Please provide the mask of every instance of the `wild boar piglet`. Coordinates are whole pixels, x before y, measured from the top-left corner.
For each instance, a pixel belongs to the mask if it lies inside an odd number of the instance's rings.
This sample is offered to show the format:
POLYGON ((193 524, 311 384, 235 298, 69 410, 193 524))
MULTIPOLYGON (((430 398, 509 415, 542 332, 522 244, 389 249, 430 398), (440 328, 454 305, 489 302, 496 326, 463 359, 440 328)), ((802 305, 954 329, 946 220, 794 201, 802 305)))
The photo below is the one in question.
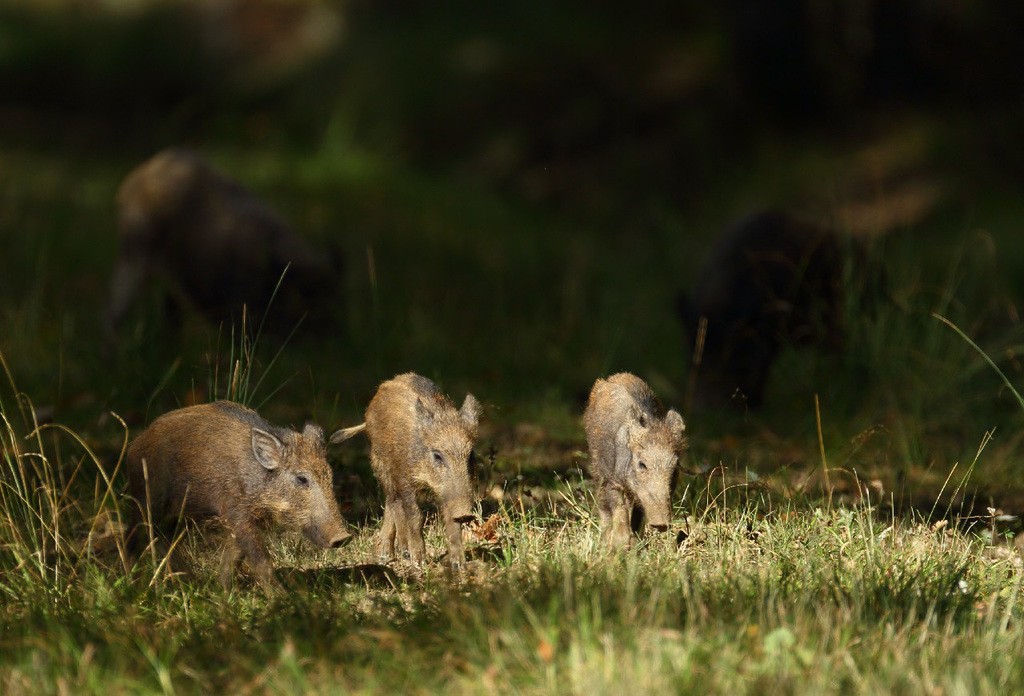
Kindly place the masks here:
POLYGON ((631 543, 634 506, 642 509, 648 525, 658 531, 666 531, 671 521, 671 499, 679 458, 686 448, 685 427, 682 417, 672 409, 662 417, 663 410, 652 390, 643 380, 629 373, 620 373, 594 383, 584 415, 584 423, 589 449, 589 469, 597 484, 597 499, 601 524, 601 543, 608 547, 620 547, 631 543))
POLYGON ((423 562, 425 554, 423 531, 424 515, 417 502, 417 491, 431 491, 439 501, 449 547, 448 556, 452 566, 459 566, 465 561, 461 525, 473 519, 474 500, 470 462, 477 437, 477 427, 482 408, 474 396, 469 393, 458 410, 430 379, 408 372, 382 383, 368 406, 363 424, 333 433, 330 442, 341 442, 365 430, 371 444, 371 466, 385 496, 385 506, 377 551, 383 560, 392 559, 397 545, 403 557, 418 564, 423 562))
POLYGON ((151 518, 155 526, 173 522, 181 516, 191 518, 218 518, 230 532, 221 567, 220 580, 227 587, 231 582, 236 564, 244 559, 262 581, 273 583, 272 563, 260 530, 268 521, 301 534, 321 548, 339 548, 352 538, 342 518, 334 492, 332 471, 326 460, 324 433, 320 427, 309 422, 301 432, 271 425, 252 410, 231 402, 220 401, 173 410, 157 418, 128 448, 127 459, 131 495, 135 499, 131 547, 138 547, 142 521, 151 518))

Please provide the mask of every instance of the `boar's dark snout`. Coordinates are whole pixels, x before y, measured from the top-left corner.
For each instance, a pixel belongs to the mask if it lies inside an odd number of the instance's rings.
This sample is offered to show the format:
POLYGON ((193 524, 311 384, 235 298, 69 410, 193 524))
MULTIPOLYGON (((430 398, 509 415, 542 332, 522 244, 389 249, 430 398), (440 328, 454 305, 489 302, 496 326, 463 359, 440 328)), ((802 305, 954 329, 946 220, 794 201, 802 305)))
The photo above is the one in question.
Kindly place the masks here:
POLYGON ((471 495, 459 495, 449 502, 447 507, 453 521, 460 523, 467 523, 474 520, 473 507, 471 495))
POLYGON ((667 510, 654 508, 653 510, 645 509, 645 514, 647 518, 647 523, 650 528, 659 532, 667 530, 669 525, 670 515, 667 510))
POLYGON ((642 503, 646 519, 647 525, 652 529, 659 532, 667 530, 671 517, 671 509, 670 504, 667 500, 663 502, 658 500, 651 500, 649 499, 642 503))
POLYGON ((323 548, 332 548, 336 549, 346 545, 352 540, 352 534, 343 527, 333 525, 326 528, 313 526, 311 527, 306 527, 303 531, 308 540, 314 544, 323 548))

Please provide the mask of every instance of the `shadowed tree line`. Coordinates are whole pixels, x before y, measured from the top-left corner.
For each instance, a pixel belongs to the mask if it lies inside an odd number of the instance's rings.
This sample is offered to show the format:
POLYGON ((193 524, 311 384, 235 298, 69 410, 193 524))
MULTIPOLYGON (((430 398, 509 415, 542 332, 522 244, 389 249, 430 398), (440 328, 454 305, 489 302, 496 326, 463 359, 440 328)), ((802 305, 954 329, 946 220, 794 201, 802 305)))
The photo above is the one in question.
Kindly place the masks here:
POLYGON ((1011 150, 1000 163, 1020 171, 1011 139, 1022 105, 1024 47, 1018 39, 1024 8, 1012 1, 939 3, 917 0, 818 3, 808 0, 659 3, 627 12, 576 2, 551 4, 535 1, 482 7, 468 3, 441 6, 409 1, 337 4, 261 1, 216 3, 143 3, 135 10, 113 11, 117 4, 67 3, 46 11, 28 3, 0 9, 1 120, 9 134, 46 126, 65 119, 92 118, 110 139, 134 135, 142 149, 157 139, 240 138, 257 141, 268 134, 316 144, 332 122, 344 121, 361 140, 410 155, 430 166, 457 166, 500 183, 510 183, 529 197, 559 201, 561 191, 577 187, 599 198, 612 169, 637 188, 661 181, 682 197, 701 186, 703 164, 752 144, 768 130, 818 129, 832 124, 855 129, 880 108, 968 108, 985 121, 972 137, 996 139, 1011 150))

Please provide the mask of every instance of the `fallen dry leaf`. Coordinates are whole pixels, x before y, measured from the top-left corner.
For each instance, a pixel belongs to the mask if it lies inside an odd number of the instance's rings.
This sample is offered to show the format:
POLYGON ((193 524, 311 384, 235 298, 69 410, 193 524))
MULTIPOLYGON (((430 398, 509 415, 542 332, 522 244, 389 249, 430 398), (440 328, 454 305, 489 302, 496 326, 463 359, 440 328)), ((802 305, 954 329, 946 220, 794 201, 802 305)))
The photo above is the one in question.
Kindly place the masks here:
POLYGON ((493 514, 482 523, 475 521, 465 527, 473 540, 484 542, 496 542, 498 538, 497 528, 501 520, 500 514, 493 514))

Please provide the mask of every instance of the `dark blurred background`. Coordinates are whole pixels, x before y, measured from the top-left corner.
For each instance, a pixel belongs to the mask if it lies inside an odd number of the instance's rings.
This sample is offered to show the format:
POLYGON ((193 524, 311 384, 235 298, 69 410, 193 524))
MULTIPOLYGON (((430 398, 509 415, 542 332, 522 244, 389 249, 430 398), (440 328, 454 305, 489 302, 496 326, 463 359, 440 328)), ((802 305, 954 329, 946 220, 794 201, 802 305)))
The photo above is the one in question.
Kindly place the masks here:
POLYGON ((956 154, 985 170, 1021 175, 1019 135, 1024 56, 1018 32, 1024 25, 1024 9, 1010 0, 983 3, 918 1, 817 3, 795 0, 766 3, 731 0, 711 8, 696 2, 654 3, 644 10, 604 11, 585 3, 447 4, 444 8, 418 2, 320 2, 313 0, 214 0, 172 3, 155 0, 8 0, 1 10, 2 131, 10 143, 45 143, 81 153, 133 150, 139 158, 168 143, 239 143, 251 148, 281 143, 314 151, 344 132, 353 142, 429 169, 460 173, 531 201, 634 221, 660 198, 681 209, 701 197, 720 174, 757 153, 795 138, 829 137, 837 150, 865 141, 912 118, 941 132, 928 139, 935 156, 956 154))
POLYGON ((57 413, 86 424, 111 409, 141 424, 166 407, 217 395, 213 374, 227 352, 225 332, 198 322, 178 338, 162 333, 155 304, 143 307, 116 357, 100 353, 97 324, 117 246, 113 199, 118 182, 137 164, 165 146, 188 145, 270 202, 304 237, 339 244, 347 260, 337 327, 328 339, 294 343, 273 363, 273 345, 256 356, 283 419, 309 413, 330 424, 355 420, 378 381, 411 368, 435 378, 456 396, 471 388, 489 405, 493 422, 535 420, 572 441, 581 437, 576 418, 593 377, 623 368, 638 372, 671 404, 686 400, 689 350, 671 308, 675 293, 687 288, 712 239, 730 222, 761 207, 781 207, 815 218, 864 240, 888 267, 896 309, 853 337, 854 358, 784 357, 757 426, 802 437, 813 431, 813 393, 846 444, 879 423, 899 457, 916 464, 953 460, 976 446, 982 432, 1018 408, 997 377, 944 332, 929 312, 948 314, 1016 375, 1016 304, 1024 295, 1024 252, 1019 233, 1024 207, 1024 4, 960 0, 652 2, 626 11, 583 2, 435 3, 413 1, 201 0, 6 0, 0 8, 0 235, 2 255, 0 346, 22 390, 57 413), (967 427, 965 412, 986 414, 967 427))

